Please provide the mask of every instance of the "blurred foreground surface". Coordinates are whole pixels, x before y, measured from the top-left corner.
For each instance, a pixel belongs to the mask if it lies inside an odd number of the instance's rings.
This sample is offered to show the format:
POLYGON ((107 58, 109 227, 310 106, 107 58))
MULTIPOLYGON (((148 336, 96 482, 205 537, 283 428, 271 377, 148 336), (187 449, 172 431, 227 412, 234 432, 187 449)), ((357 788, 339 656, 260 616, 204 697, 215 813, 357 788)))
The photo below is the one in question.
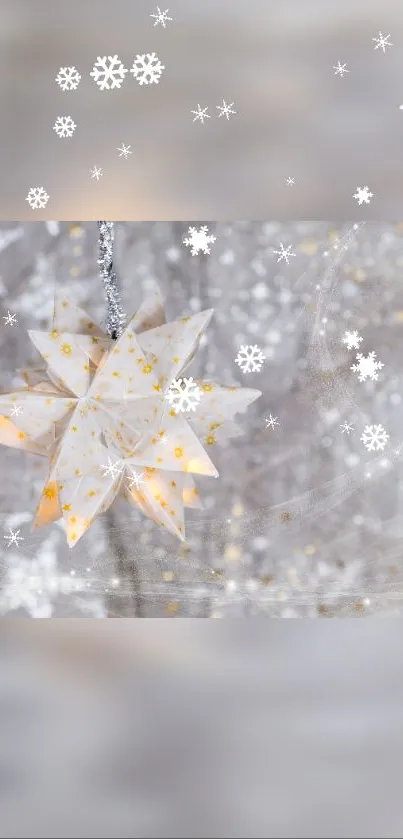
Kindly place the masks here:
POLYGON ((207 622, 62 621, 32 623, 3 621, 0 651, 0 836, 5 837, 78 837, 252 837, 401 837, 403 825, 401 797, 401 754, 403 745, 402 674, 400 625, 381 621, 317 623, 207 622))

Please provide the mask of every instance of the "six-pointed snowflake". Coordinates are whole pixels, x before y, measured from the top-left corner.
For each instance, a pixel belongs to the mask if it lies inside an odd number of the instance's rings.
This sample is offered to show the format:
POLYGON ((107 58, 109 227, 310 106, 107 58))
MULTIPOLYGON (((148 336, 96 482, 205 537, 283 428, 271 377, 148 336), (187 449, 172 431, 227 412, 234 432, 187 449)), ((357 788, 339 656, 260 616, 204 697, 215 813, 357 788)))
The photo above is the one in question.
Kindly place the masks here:
POLYGON ((227 105, 224 99, 222 101, 222 106, 218 106, 218 104, 216 107, 220 112, 218 116, 221 117, 221 116, 225 116, 228 121, 230 119, 230 115, 232 115, 236 114, 236 112, 233 108, 234 102, 228 104, 227 105))
POLYGON ((346 432, 348 436, 350 433, 350 432, 355 430, 353 426, 350 424, 346 422, 341 425, 340 426, 342 433, 346 432))
POLYGON ((10 528, 9 529, 9 533, 4 536, 4 539, 9 542, 8 543, 7 547, 10 548, 13 543, 16 547, 20 547, 18 543, 21 541, 24 541, 24 537, 19 536, 20 530, 14 531, 10 528))
POLYGON ((16 314, 11 314, 9 310, 8 310, 6 316, 2 316, 5 321, 5 325, 10 325, 12 326, 17 324, 18 323, 16 314))
POLYGON ((100 90, 107 90, 116 88, 120 88, 128 71, 121 62, 117 55, 112 56, 98 56, 90 75, 94 79, 100 90))
POLYGON ((274 417, 270 414, 268 418, 266 418, 266 427, 274 429, 275 426, 279 425, 278 418, 274 417))
POLYGON ((383 451, 389 437, 382 425, 366 425, 364 431, 360 439, 368 451, 383 451))
POLYGON ((63 138, 68 138, 72 136, 75 130, 76 126, 73 120, 70 116, 62 116, 58 117, 53 127, 58 137, 63 138))
POLYGON ((109 455, 108 457, 108 465, 103 465, 100 467, 104 470, 103 475, 104 477, 109 476, 114 479, 123 472, 123 465, 121 460, 116 460, 114 463, 109 455))
POLYGON ((260 371, 262 365, 266 357, 265 356, 257 345, 241 345, 236 358, 235 361, 244 373, 256 372, 260 371))
POLYGON ((123 142, 121 147, 116 149, 120 152, 119 157, 124 156, 125 160, 129 156, 127 155, 132 154, 131 147, 130 145, 126 146, 123 142))
POLYGON ((339 60, 337 64, 337 65, 333 66, 334 72, 335 75, 339 75, 343 77, 345 73, 349 73, 350 72, 346 67, 346 63, 342 65, 339 60))
POLYGON ((202 252, 205 254, 209 254, 211 249, 209 248, 210 243, 214 243, 216 241, 216 237, 208 233, 208 226, 203 226, 198 229, 194 227, 189 227, 188 232, 188 237, 184 238, 183 242, 186 246, 191 248, 192 255, 196 255, 202 252))
POLYGON ((159 82, 162 72, 165 68, 154 52, 149 54, 136 55, 132 67, 130 71, 135 79, 138 81, 139 85, 157 83, 159 82))
POLYGON ((78 72, 75 67, 61 67, 55 80, 63 91, 76 90, 81 79, 81 76, 78 72))
POLYGON ((357 192, 353 196, 357 201, 359 205, 364 203, 369 204, 374 194, 370 191, 368 186, 363 187, 357 187, 357 192))
POLYGON ((205 119, 211 118, 211 117, 207 112, 209 107, 204 107, 206 108, 202 109, 199 103, 196 110, 192 110, 191 113, 195 115, 193 121, 200 120, 203 125, 205 119))
POLYGON ((391 37, 390 33, 385 36, 380 31, 378 37, 372 38, 372 39, 375 43, 376 44, 374 48, 375 50, 379 48, 381 48, 384 53, 385 53, 387 47, 394 45, 390 41, 389 43, 389 38, 391 37))
POLYGON ((10 416, 18 416, 23 413, 23 410, 21 406, 15 405, 14 405, 10 413, 10 416))
POLYGON ((281 260, 285 260, 288 265, 289 263, 289 258, 297 255, 291 251, 292 245, 285 247, 281 241, 279 244, 280 250, 273 250, 273 253, 278 255, 277 263, 281 261, 281 260))
POLYGON ((90 171, 91 178, 95 178, 98 180, 103 175, 103 171, 102 168, 97 168, 99 167, 94 166, 90 171))
POLYGON ((346 345, 348 350, 354 349, 358 350, 359 346, 363 339, 356 330, 354 331, 350 331, 346 330, 342 339, 342 343, 346 345))
POLYGON ((174 20, 168 16, 169 9, 162 11, 157 5, 156 14, 152 14, 149 16, 155 19, 154 27, 160 24, 166 29, 166 22, 174 20))
POLYGON ((294 185, 295 181, 295 178, 291 177, 287 177, 285 181, 286 184, 289 185, 294 185))
POLYGON ((49 196, 46 192, 43 187, 31 187, 26 198, 32 210, 33 209, 41 209, 45 208, 49 200, 49 196))
POLYGON ((138 490, 140 489, 141 485, 145 484, 144 477, 144 472, 139 473, 133 470, 132 476, 127 479, 128 484, 128 488, 131 489, 134 487, 138 490))
POLYGON ((383 362, 376 361, 376 352, 370 352, 366 357, 359 353, 356 356, 357 364, 352 365, 350 369, 359 373, 359 381, 362 382, 369 378, 374 381, 378 379, 378 370, 384 366, 383 362))
POLYGON ((191 411, 195 411, 200 401, 202 395, 202 391, 196 382, 191 378, 180 378, 172 381, 165 397, 175 412, 175 413, 191 411))

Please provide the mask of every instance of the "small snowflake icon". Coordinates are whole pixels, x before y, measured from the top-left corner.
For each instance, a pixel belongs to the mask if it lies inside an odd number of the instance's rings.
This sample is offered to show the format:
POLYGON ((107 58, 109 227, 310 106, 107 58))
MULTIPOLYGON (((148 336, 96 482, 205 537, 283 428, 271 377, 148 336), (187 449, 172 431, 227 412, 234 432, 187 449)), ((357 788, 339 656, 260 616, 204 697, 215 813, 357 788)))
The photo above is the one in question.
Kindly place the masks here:
POLYGON ((333 66, 334 72, 335 70, 334 75, 340 75, 342 78, 345 74, 350 72, 346 67, 346 63, 341 65, 340 61, 336 64, 338 65, 333 66))
POLYGON ((8 545, 7 546, 8 548, 12 546, 13 544, 17 547, 19 547, 19 543, 20 541, 24 541, 24 537, 19 537, 20 530, 14 531, 10 528, 9 529, 9 533, 4 536, 4 539, 8 541, 8 545))
POLYGON ((202 395, 202 391, 192 377, 188 378, 181 378, 172 381, 165 397, 175 412, 175 413, 191 411, 195 411, 200 401, 202 395))
POLYGON ((76 128, 76 125, 70 116, 62 116, 58 117, 53 127, 58 137, 63 138, 68 138, 72 136, 76 128))
POLYGON ((126 146, 123 142, 121 147, 116 149, 120 152, 119 157, 125 156, 123 157, 127 160, 128 155, 132 154, 131 147, 130 145, 126 146))
POLYGON ((109 455, 107 465, 103 465, 100 467, 104 470, 103 475, 105 477, 109 476, 114 479, 123 472, 123 465, 121 460, 116 460, 114 463, 109 455))
POLYGON ((278 255, 277 263, 281 261, 281 260, 285 260, 286 263, 289 264, 289 258, 297 255, 291 252, 292 245, 285 247, 281 241, 279 244, 280 250, 273 250, 274 254, 278 255))
POLYGON ((23 413, 23 410, 21 406, 15 405, 14 405, 10 413, 10 416, 18 416, 23 413))
POLYGON ((131 489, 134 487, 138 490, 140 489, 141 485, 145 484, 144 477, 144 472, 139 473, 133 470, 132 476, 127 479, 128 484, 128 488, 131 489))
POLYGON ((359 374, 358 378, 360 382, 362 382, 369 378, 374 381, 378 379, 378 370, 384 366, 383 362, 376 361, 376 352, 370 352, 366 357, 359 353, 356 356, 357 364, 352 365, 350 369, 359 374))
POLYGON ((260 371, 262 365, 266 357, 265 356, 257 345, 241 345, 236 358, 235 361, 244 373, 256 372, 260 371))
POLYGON ((203 124, 205 119, 208 119, 212 117, 207 113, 208 109, 206 106, 203 110, 200 105, 199 103, 196 110, 192 110, 191 113, 195 115, 193 121, 194 122, 198 120, 203 124))
POLYGON ((76 90, 81 80, 81 76, 78 72, 75 67, 61 67, 59 72, 55 80, 56 80, 62 91, 76 90))
POLYGON ((49 196, 46 192, 43 187, 31 187, 26 198, 32 210, 33 209, 41 209, 45 208, 49 200, 49 196))
POLYGON ((220 112, 218 116, 220 117, 225 116, 228 122, 229 118, 230 120, 230 115, 234 115, 237 113, 236 112, 233 108, 234 102, 228 104, 227 105, 224 99, 222 101, 222 106, 218 106, 218 104, 216 107, 220 112))
POLYGON ((97 168, 99 167, 94 166, 90 171, 91 178, 94 178, 98 180, 103 175, 103 171, 102 168, 97 168))
POLYGON ((269 428, 273 429, 276 427, 275 426, 279 425, 278 418, 274 417, 270 414, 268 418, 266 418, 266 427, 269 428))
POLYGON ((366 425, 364 431, 360 439, 368 451, 383 451, 389 437, 382 425, 366 425))
POLYGON ((342 339, 342 343, 346 345, 348 350, 354 349, 358 350, 359 346, 363 339, 356 330, 354 331, 350 331, 346 330, 342 339))
POLYGON ((101 91, 117 88, 120 88, 128 71, 121 62, 117 55, 112 56, 98 56, 90 75, 94 80, 101 91))
POLYGON ((289 177, 286 178, 285 183, 290 186, 293 186, 295 183, 295 178, 289 176, 289 177))
POLYGON ((359 205, 365 204, 369 204, 374 194, 369 190, 368 185, 364 187, 357 187, 357 192, 353 196, 357 201, 359 205))
POLYGON ((385 36, 380 31, 378 37, 372 38, 372 39, 375 43, 376 44, 374 48, 375 50, 379 48, 381 48, 384 54, 386 50, 386 47, 392 46, 393 45, 389 40, 391 36, 390 33, 385 36))
POLYGON ((355 430, 353 426, 350 424, 346 422, 345 422, 341 425, 340 426, 342 433, 347 433, 347 435, 351 434, 349 433, 355 430))
POLYGON ((136 55, 132 67, 130 71, 135 79, 138 81, 139 85, 157 83, 159 82, 162 72, 165 68, 154 52, 149 54, 136 55))
POLYGON ((11 314, 9 310, 7 312, 7 316, 2 316, 5 321, 5 325, 12 325, 10 326, 16 325, 17 321, 17 315, 15 314, 11 314))
POLYGON ((209 248, 210 243, 214 243, 216 241, 216 237, 208 233, 208 226, 203 226, 198 229, 194 227, 189 227, 188 232, 188 237, 184 238, 183 242, 186 246, 191 248, 191 255, 198 255, 201 251, 205 254, 209 254, 211 249, 209 248))
POLYGON ((156 14, 152 14, 149 16, 155 19, 154 27, 161 24, 163 28, 166 28, 166 22, 174 20, 168 16, 169 9, 162 11, 157 5, 156 14))

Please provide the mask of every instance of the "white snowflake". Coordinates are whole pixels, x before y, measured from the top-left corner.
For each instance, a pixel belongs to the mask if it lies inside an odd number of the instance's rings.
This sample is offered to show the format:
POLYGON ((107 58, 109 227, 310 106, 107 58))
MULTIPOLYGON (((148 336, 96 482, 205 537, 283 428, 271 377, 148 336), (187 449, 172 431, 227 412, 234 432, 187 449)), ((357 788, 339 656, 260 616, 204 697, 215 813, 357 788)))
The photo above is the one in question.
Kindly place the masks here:
POLYGON ((49 196, 46 192, 43 187, 31 187, 26 198, 32 210, 33 209, 41 209, 45 208, 49 200, 49 196))
POLYGON ((188 378, 180 378, 172 381, 165 397, 176 413, 190 411, 195 411, 200 401, 202 394, 200 387, 194 382, 193 377, 188 378))
POLYGON ((363 339, 356 330, 354 331, 350 331, 346 330, 342 339, 342 343, 346 345, 348 350, 354 349, 358 350, 359 346, 363 339))
POLYGON ((346 422, 341 425, 340 426, 342 433, 346 432, 348 436, 350 433, 350 432, 355 430, 353 426, 350 424, 346 422))
POLYGON ((81 76, 73 65, 73 67, 64 67, 60 68, 59 72, 55 80, 63 91, 76 90, 81 80, 81 76))
POLYGON ((333 66, 335 76, 336 75, 340 75, 342 78, 345 74, 350 72, 346 67, 346 63, 342 65, 339 60, 337 64, 338 65, 333 66))
POLYGON ((262 365, 266 357, 265 356, 257 345, 241 345, 236 358, 235 361, 244 373, 256 372, 260 371, 262 365))
POLYGON ((23 413, 23 410, 21 406, 15 405, 14 405, 10 413, 10 416, 18 416, 23 413))
POLYGON ((4 536, 4 539, 8 541, 8 545, 7 546, 8 548, 12 546, 13 544, 17 547, 19 547, 19 543, 20 541, 24 541, 24 537, 19 536, 20 530, 14 531, 10 528, 9 527, 9 532, 8 534, 4 536))
POLYGON ((191 248, 191 255, 197 255, 201 252, 209 255, 211 248, 208 246, 216 241, 216 236, 209 234, 207 226, 203 226, 198 229, 195 227, 189 227, 188 232, 188 237, 183 239, 183 244, 191 248))
POLYGON ((364 203, 369 204, 374 194, 370 191, 368 186, 362 187, 357 186, 357 192, 353 196, 357 201, 360 206, 364 203))
POLYGON ((108 465, 103 465, 100 467, 104 470, 103 475, 104 477, 109 476, 114 479, 123 472, 123 465, 121 460, 116 460, 114 463, 109 455, 108 458, 108 465))
POLYGON ((7 315, 2 317, 5 321, 5 325, 10 325, 12 326, 17 324, 18 323, 16 314, 11 314, 9 310, 7 310, 7 315))
POLYGON ((279 425, 278 419, 277 417, 273 417, 270 413, 269 418, 266 418, 266 427, 274 429, 275 426, 279 425))
POLYGON ((131 147, 130 145, 126 146, 123 142, 121 147, 116 149, 120 152, 119 157, 124 156, 125 160, 129 156, 127 155, 132 154, 131 147))
POLYGON ((389 437, 382 425, 366 425, 364 431, 360 439, 368 451, 383 451, 389 437))
POLYGON ((94 79, 100 90, 107 90, 116 88, 120 88, 128 71, 121 62, 117 55, 112 56, 98 56, 90 76, 94 79))
POLYGON ((390 33, 385 36, 380 31, 378 37, 372 38, 372 39, 375 43, 376 44, 374 48, 375 50, 379 48, 381 48, 384 54, 386 50, 386 46, 387 47, 394 45, 390 42, 389 43, 389 38, 391 37, 390 33))
POLYGON ((149 16, 155 19, 154 27, 160 24, 166 29, 166 22, 174 20, 168 16, 169 9, 162 11, 157 5, 156 14, 152 14, 149 16))
POLYGON ((90 171, 91 178, 95 178, 98 180, 103 175, 103 171, 102 168, 97 168, 99 167, 94 166, 90 171))
POLYGON ((285 260, 288 265, 289 263, 289 258, 297 255, 291 251, 292 245, 285 247, 281 241, 279 244, 280 250, 273 250, 273 253, 278 255, 277 263, 281 261, 281 260, 285 260))
POLYGON ((228 122, 229 118, 230 120, 230 115, 233 115, 237 113, 233 108, 234 102, 230 103, 231 104, 227 105, 224 99, 222 101, 222 106, 218 106, 218 104, 216 107, 220 112, 218 116, 220 117, 225 116, 228 122))
POLYGON ((73 120, 70 116, 62 116, 58 117, 53 127, 58 137, 63 138, 68 138, 72 136, 76 128, 76 125, 73 120))
POLYGON ((149 54, 136 55, 130 72, 132 73, 134 78, 138 81, 139 85, 157 83, 159 82, 162 72, 166 68, 160 61, 154 52, 149 54))
POLYGON ((196 110, 192 110, 191 113, 195 115, 193 121, 194 122, 198 120, 200 120, 203 125, 205 119, 208 119, 212 117, 207 113, 208 109, 208 106, 203 109, 201 107, 199 103, 196 110))
POLYGON ((294 185, 295 181, 295 178, 291 177, 287 177, 285 181, 286 184, 289 185, 294 185))
POLYGON ((384 365, 382 362, 376 361, 376 352, 370 352, 367 357, 359 353, 356 356, 357 364, 352 365, 350 369, 359 373, 359 381, 362 382, 369 378, 372 380, 378 380, 378 374, 377 370, 381 369, 384 365))
POLYGON ((145 484, 144 476, 144 472, 139 473, 133 470, 132 476, 127 479, 128 487, 131 490, 134 486, 138 491, 141 486, 145 484))

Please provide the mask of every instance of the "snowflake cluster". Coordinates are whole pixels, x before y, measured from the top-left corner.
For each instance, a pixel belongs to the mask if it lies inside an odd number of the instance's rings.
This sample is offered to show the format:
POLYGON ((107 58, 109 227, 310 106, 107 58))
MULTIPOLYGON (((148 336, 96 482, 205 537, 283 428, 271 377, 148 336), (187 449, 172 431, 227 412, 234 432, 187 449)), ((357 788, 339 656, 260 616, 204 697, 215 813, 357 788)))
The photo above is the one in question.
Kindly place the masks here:
MULTIPOLYGON (((223 98, 222 105, 217 105, 216 108, 219 112, 218 116, 219 118, 223 116, 229 121, 231 115, 235 115, 237 112, 233 108, 234 102, 227 104, 223 98)), ((205 119, 210 119, 211 115, 207 113, 208 111, 208 106, 202 109, 199 103, 196 110, 192 110, 191 112, 194 116, 193 122, 199 120, 203 124, 205 119)))

